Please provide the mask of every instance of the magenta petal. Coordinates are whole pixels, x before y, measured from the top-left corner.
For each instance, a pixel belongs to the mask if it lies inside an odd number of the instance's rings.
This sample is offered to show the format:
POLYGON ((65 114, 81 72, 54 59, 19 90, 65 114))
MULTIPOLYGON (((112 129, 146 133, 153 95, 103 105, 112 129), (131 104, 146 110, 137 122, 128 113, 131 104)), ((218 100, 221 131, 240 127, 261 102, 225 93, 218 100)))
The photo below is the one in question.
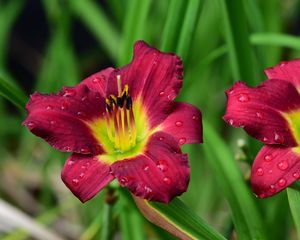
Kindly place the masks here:
POLYGON ((276 193, 281 191, 300 178, 300 155, 294 151, 297 148, 291 148, 268 146, 264 146, 260 151, 257 156, 252 167, 251 180, 253 192, 254 192, 261 198, 262 198, 274 195, 276 193))
POLYGON ((290 83, 283 80, 273 80, 267 80, 257 87, 253 88, 249 88, 245 83, 239 82, 235 83, 233 87, 225 92, 228 98, 225 116, 223 117, 226 122, 235 127, 243 127, 250 135, 267 144, 278 144, 288 146, 295 146, 297 145, 287 122, 281 113, 288 113, 300 108, 300 96, 294 86, 290 83))
POLYGON ((170 111, 170 105, 181 89, 183 76, 183 67, 181 59, 173 53, 163 53, 156 49, 152 48, 142 41, 137 41, 134 47, 134 54, 132 62, 128 65, 114 72, 109 80, 107 90, 107 94, 116 94, 117 91, 116 76, 121 75, 122 85, 128 84, 130 93, 134 100, 140 97, 148 114, 151 127, 155 126, 163 121, 167 116, 170 111))
POLYGON ((294 60, 282 62, 279 64, 273 67, 266 69, 265 72, 269 79, 280 79, 285 80, 291 82, 297 89, 300 85, 300 59, 296 59, 294 60))
POLYGON ((147 199, 166 203, 170 202, 174 197, 180 195, 186 191, 189 181, 190 170, 186 154, 182 154, 176 141, 173 137, 168 134, 162 132, 158 132, 150 137, 145 153, 136 157, 116 162, 111 167, 113 173, 117 178, 122 186, 128 187, 131 192, 137 196, 147 199))
POLYGON ((165 119, 161 126, 163 131, 173 136, 179 144, 198 143, 202 143, 202 118, 200 110, 190 104, 179 102, 175 102, 173 112, 165 119))
POLYGON ((52 146, 62 151, 70 152, 74 152, 86 154, 90 153, 97 154, 102 153, 103 149, 93 136, 90 130, 86 124, 87 121, 91 121, 92 119, 101 118, 102 114, 105 110, 105 100, 101 97, 99 93, 91 92, 84 84, 75 88, 65 88, 58 94, 54 95, 45 95, 36 93, 32 95, 26 107, 28 112, 28 115, 23 124, 28 127, 31 132, 47 141, 52 146))
POLYGON ((85 202, 90 199, 115 178, 110 174, 110 166, 102 162, 98 157, 78 154, 73 154, 66 162, 62 171, 61 176, 62 180, 66 185, 73 193, 77 197, 83 202, 85 202))
POLYGON ((100 93, 102 97, 106 98, 106 88, 108 80, 110 75, 114 70, 114 68, 109 67, 86 78, 79 84, 82 85, 86 85, 91 91, 95 91, 100 93))

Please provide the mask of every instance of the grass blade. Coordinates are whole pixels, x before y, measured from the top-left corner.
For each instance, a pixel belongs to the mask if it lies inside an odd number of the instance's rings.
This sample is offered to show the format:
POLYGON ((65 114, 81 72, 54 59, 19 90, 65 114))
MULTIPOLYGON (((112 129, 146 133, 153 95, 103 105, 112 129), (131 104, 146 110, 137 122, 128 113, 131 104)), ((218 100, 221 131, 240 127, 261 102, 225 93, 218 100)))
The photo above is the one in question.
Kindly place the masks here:
POLYGON ((165 204, 154 202, 149 202, 143 199, 133 196, 134 199, 137 205, 147 219, 157 225, 163 228, 171 233, 175 236, 181 239, 197 239, 222 240, 226 239, 222 235, 217 232, 203 220, 192 212, 184 203, 177 198, 173 199, 171 203, 165 204))
POLYGON ((266 239, 264 229, 263 223, 252 197, 249 192, 239 169, 234 160, 233 154, 229 151, 226 145, 209 123, 205 121, 204 124, 204 140, 206 144, 203 145, 208 161, 215 175, 218 176, 219 183, 230 205, 232 212, 234 225, 235 225, 237 233, 239 239, 266 239))
POLYGON ((300 207, 299 203, 300 201, 300 192, 297 190, 291 188, 287 188, 288 201, 290 206, 290 208, 295 225, 297 232, 298 237, 300 240, 300 207))

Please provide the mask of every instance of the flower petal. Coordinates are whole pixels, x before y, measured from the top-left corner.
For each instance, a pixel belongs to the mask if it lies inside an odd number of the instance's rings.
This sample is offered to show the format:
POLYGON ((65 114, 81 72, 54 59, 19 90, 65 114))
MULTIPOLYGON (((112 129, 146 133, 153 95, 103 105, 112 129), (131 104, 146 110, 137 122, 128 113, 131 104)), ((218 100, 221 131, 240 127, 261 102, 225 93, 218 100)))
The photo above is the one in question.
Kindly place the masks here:
POLYGON ((261 198, 263 198, 274 195, 276 193, 281 191, 300 178, 300 151, 299 147, 293 148, 280 147, 270 146, 264 146, 257 155, 252 168, 251 179, 252 187, 253 191, 261 198))
POLYGON ((155 126, 163 121, 167 116, 170 111, 171 103, 178 94, 182 86, 183 72, 183 67, 181 59, 173 53, 163 53, 156 49, 152 48, 142 41, 135 42, 133 59, 130 64, 112 73, 111 77, 108 83, 107 94, 117 94, 117 85, 116 76, 120 74, 123 88, 125 84, 128 84, 130 94, 133 98, 133 100, 140 98, 145 106, 146 110, 148 113, 151 127, 155 126))
POLYGON ((97 154, 102 153, 103 149, 93 136, 86 123, 96 118, 101 118, 102 114, 105 110, 104 100, 99 93, 91 92, 84 84, 75 88, 64 88, 60 93, 51 95, 45 95, 37 93, 31 95, 30 100, 26 106, 28 113, 28 115, 23 124, 28 127, 31 132, 47 141, 52 146, 62 151, 70 152, 74 152, 86 154, 90 153, 97 154))
POLYGON ((186 154, 182 154, 178 145, 174 138, 170 135, 162 132, 157 132, 151 136, 143 154, 139 155, 136 157, 116 162, 111 167, 113 173, 122 186, 128 187, 131 192, 137 196, 150 200, 168 203, 172 198, 181 194, 186 191, 188 184, 190 171, 186 154))
POLYGON ((83 202, 85 202, 90 199, 115 178, 110 174, 110 166, 102 162, 98 157, 89 155, 73 154, 66 162, 62 171, 61 176, 62 180, 66 185, 73 193, 77 197, 83 202))
POLYGON ((297 146, 296 142, 289 125, 283 114, 288 114, 300 108, 300 96, 294 86, 290 83, 283 80, 273 80, 267 80, 257 87, 253 88, 249 88, 245 83, 239 82, 235 83, 232 88, 226 91, 226 94, 228 99, 226 113, 223 118, 226 122, 235 127, 244 127, 245 131, 262 142, 269 144, 277 144, 289 146, 297 146))
POLYGON ((95 91, 100 93, 102 97, 106 98, 106 90, 107 82, 111 73, 114 71, 114 68, 109 67, 90 76, 83 80, 80 84, 81 85, 86 85, 91 91, 95 91))
POLYGON ((177 140, 179 144, 198 143, 202 143, 202 118, 200 110, 190 104, 179 102, 175 102, 173 112, 167 117, 161 125, 161 130, 173 136, 177 140))
POLYGON ((279 79, 288 81, 292 83, 296 88, 300 88, 300 59, 296 59, 294 60, 282 62, 279 64, 273 67, 266 69, 265 72, 269 79, 279 79))

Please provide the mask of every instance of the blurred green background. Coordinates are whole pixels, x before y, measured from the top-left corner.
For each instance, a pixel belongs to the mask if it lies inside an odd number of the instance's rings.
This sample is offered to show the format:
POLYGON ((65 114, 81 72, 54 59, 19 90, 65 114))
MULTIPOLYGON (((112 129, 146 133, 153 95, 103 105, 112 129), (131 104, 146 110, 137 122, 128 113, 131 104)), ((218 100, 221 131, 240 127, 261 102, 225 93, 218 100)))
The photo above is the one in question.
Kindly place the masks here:
POLYGON ((162 51, 175 52, 184 59, 185 75, 183 88, 178 100, 192 103, 201 109, 204 119, 204 145, 183 146, 183 151, 188 152, 191 169, 191 182, 188 190, 181 198, 192 210, 208 222, 228 239, 252 239, 258 231, 264 231, 265 239, 299 239, 297 233, 300 228, 300 198, 297 190, 284 191, 273 198, 261 200, 253 196, 249 184, 249 175, 252 162, 261 145, 247 137, 242 130, 229 128, 222 120, 226 102, 224 91, 236 80, 243 80, 253 87, 264 79, 263 70, 280 62, 300 56, 300 2, 296 0, 141 0, 109 0, 103 1, 81 0, 0 0, 0 95, 0 146, 0 239, 84 239, 173 239, 170 235, 148 222, 139 212, 125 190, 115 192, 118 199, 114 205, 108 208, 104 201, 105 190, 85 204, 81 204, 64 185, 60 178, 60 171, 67 156, 49 147, 45 142, 29 133, 21 124, 25 116, 24 106, 31 92, 38 91, 43 93, 56 92, 63 86, 72 86, 91 74, 109 66, 120 67, 130 62, 134 41, 142 39, 162 51), (242 226, 248 226, 247 232, 242 226))

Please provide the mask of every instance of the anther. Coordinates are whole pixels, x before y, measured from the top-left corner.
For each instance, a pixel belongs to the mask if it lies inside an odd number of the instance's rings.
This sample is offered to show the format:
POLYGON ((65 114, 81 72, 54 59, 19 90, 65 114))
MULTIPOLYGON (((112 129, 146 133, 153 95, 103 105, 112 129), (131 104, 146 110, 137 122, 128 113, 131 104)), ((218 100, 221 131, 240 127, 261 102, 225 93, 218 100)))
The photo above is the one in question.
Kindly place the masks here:
POLYGON ((117 106, 123 108, 123 104, 124 102, 122 97, 117 97, 117 106))
POLYGON ((126 109, 130 110, 132 107, 132 99, 129 95, 126 99, 126 109))

